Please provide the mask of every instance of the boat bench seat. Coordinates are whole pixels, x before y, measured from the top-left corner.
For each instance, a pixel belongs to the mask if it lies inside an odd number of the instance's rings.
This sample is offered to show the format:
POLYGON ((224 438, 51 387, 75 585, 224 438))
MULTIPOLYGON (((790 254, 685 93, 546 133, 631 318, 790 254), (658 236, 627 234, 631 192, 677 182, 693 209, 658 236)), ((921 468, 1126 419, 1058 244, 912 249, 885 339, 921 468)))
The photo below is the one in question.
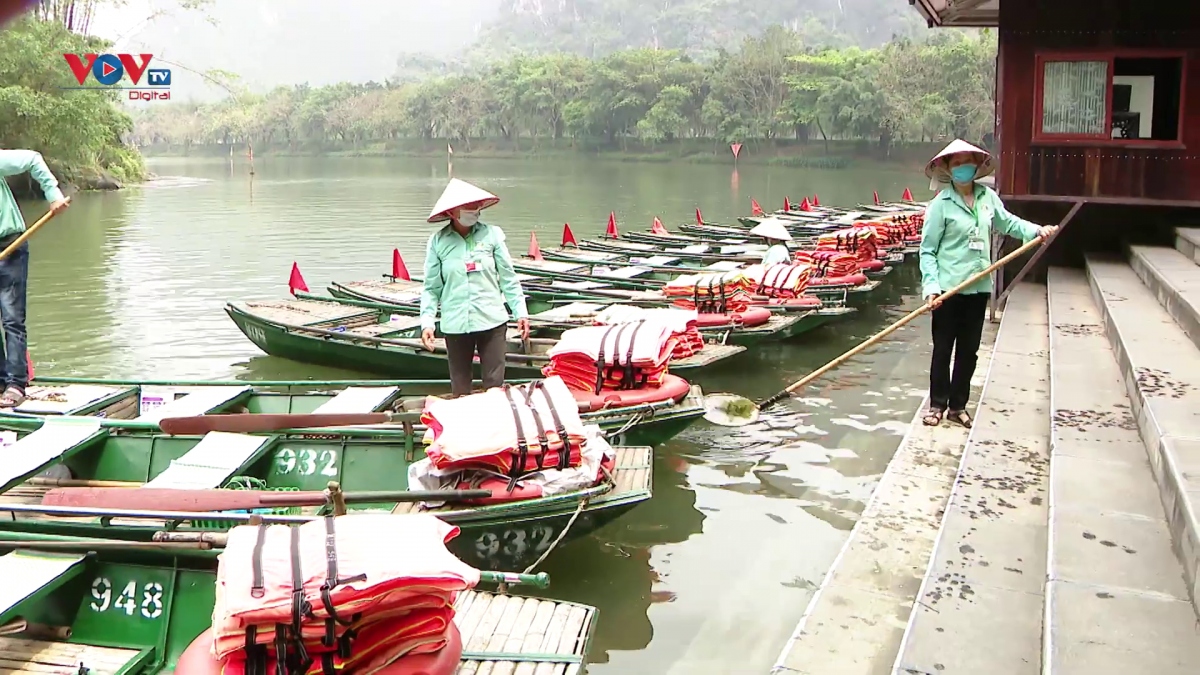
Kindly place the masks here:
POLYGON ((561 288, 575 290, 592 290, 601 288, 606 289, 610 288, 607 284, 590 281, 569 282, 559 280, 561 281, 554 281, 550 286, 554 288, 561 288))
POLYGON ((101 427, 102 420, 98 418, 50 418, 45 419, 42 426, 3 449, 3 459, 0 463, 0 492, 6 492, 28 478, 44 470, 51 465, 64 459, 89 441, 107 434, 101 427))
POLYGON ((14 673, 46 675, 76 675, 84 671, 89 675, 112 675, 139 672, 140 668, 151 660, 154 650, 147 649, 143 650, 97 646, 82 643, 34 640, 11 637, 0 637, 0 673, 14 673))
POLYGON ((208 433, 190 450, 178 459, 172 461, 168 467, 143 486, 151 488, 193 489, 217 489, 245 466, 256 460, 269 445, 273 437, 264 435, 258 436, 214 431, 208 433))
POLYGON ((73 383, 65 384, 31 385, 26 391, 26 400, 14 408, 14 412, 30 414, 73 414, 98 402, 130 393, 134 387, 120 387, 73 383))
POLYGON ((164 418, 173 417, 187 417, 207 414, 228 404, 240 396, 247 393, 252 389, 248 386, 206 386, 189 392, 181 397, 150 410, 138 417, 139 421, 157 422, 164 418))
POLYGON ((399 389, 396 385, 385 387, 348 387, 315 409, 313 414, 331 414, 368 413, 377 411, 392 399, 399 389))
POLYGON ((607 304, 580 302, 572 302, 570 303, 555 307, 532 315, 530 319, 548 321, 568 321, 574 318, 590 318, 607 307, 607 304))
POLYGON ((680 261, 677 257, 660 255, 656 255, 643 258, 632 258, 631 262, 652 267, 657 267, 670 266, 680 261))
POLYGON ((594 276, 629 279, 649 273, 654 272, 650 267, 636 266, 626 266, 607 269, 602 271, 598 270, 594 272, 594 276))
MULTIPOLYGON (((16 550, 0 556, 0 610, 0 625, 7 623, 20 613, 22 604, 45 591, 49 591, 64 584, 80 574, 85 568, 85 556, 78 554, 61 554, 16 550)), ((0 669, 6 668, 0 664, 0 669)))
POLYGON ((523 259, 518 264, 525 267, 547 271, 563 273, 578 272, 582 270, 584 266, 578 263, 552 260, 545 260, 523 259))

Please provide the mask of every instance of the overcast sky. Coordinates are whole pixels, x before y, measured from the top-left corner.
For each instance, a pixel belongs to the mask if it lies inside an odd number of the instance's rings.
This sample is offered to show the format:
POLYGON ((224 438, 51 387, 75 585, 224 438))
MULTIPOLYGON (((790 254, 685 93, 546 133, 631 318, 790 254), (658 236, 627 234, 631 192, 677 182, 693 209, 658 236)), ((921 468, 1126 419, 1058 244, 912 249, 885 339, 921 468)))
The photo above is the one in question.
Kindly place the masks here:
MULTIPOLYGON (((404 53, 426 53, 444 57, 459 51, 473 42, 481 25, 496 17, 500 0, 214 0, 204 13, 179 10, 173 0, 129 0, 125 6, 104 9, 96 19, 91 31, 106 38, 120 40, 115 51, 144 51, 195 70, 221 69, 238 73, 246 84, 258 90, 281 84, 383 81, 394 73, 397 57, 404 53), (170 13, 147 22, 157 8, 166 9, 170 13), (206 20, 206 15, 216 21, 215 27, 206 20)), ((174 69, 172 95, 177 99, 212 97, 202 79, 174 69)))

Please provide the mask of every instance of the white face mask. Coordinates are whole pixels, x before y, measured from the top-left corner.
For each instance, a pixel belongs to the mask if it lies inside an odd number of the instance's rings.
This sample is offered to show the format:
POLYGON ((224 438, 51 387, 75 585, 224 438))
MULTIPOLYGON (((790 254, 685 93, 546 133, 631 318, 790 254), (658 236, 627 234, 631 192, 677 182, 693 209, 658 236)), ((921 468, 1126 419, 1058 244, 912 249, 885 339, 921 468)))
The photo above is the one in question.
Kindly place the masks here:
POLYGON ((468 211, 464 210, 459 212, 458 219, 459 223, 465 228, 469 228, 478 222, 479 216, 479 211, 468 211))

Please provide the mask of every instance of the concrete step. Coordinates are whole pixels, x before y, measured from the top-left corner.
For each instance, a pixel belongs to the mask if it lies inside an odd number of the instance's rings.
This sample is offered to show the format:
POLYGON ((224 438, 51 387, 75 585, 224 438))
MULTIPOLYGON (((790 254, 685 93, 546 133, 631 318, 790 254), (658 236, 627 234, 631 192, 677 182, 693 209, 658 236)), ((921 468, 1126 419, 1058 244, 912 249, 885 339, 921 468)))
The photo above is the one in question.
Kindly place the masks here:
POLYGON ((1129 265, 1113 256, 1088 255, 1087 272, 1093 298, 1102 314, 1106 334, 1120 370, 1160 494, 1160 498, 1194 609, 1199 613, 1200 577, 1200 466, 1200 351, 1162 306, 1129 265))
POLYGON ((1176 235, 1175 248, 1187 258, 1200 265, 1200 228, 1176 228, 1176 235))
POLYGON ((1049 449, 1049 346, 1045 286, 1025 283, 1017 287, 1008 300, 984 388, 933 553, 905 631, 892 672, 949 675, 1036 675, 1040 670, 1045 560, 1047 536, 1047 492, 1049 449))
POLYGON ((1180 563, 1175 555, 1159 492, 1122 377, 1104 332, 1103 315, 1093 300, 1086 275, 1080 270, 1050 268, 1048 275, 1051 381, 1051 459, 1049 505, 1049 537, 1043 647, 1043 672, 1047 675, 1144 672, 1165 675, 1195 673, 1200 665, 1200 641, 1180 563))
POLYGON ((1129 263, 1146 286, 1156 295, 1159 302, 1196 346, 1200 349, 1200 266, 1174 248, 1147 246, 1130 246, 1129 251, 1129 263))

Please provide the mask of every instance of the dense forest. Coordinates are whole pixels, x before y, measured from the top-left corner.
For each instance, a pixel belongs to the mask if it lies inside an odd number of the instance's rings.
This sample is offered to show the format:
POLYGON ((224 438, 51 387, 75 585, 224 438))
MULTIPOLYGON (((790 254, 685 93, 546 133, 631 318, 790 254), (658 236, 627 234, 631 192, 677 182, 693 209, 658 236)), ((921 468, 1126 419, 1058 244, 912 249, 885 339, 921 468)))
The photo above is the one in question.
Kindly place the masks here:
POLYGON ((119 92, 105 89, 62 89, 78 85, 63 60, 63 53, 103 52, 109 43, 67 29, 71 16, 48 14, 46 19, 27 17, 9 24, 0 33, 0 147, 37 149, 48 159, 57 176, 69 182, 89 184, 98 181, 103 171, 121 181, 140 179, 145 174, 141 155, 125 143, 132 129, 131 118, 119 104, 119 92))
POLYGON ((805 45, 819 47, 877 47, 896 38, 912 38, 925 33, 925 25, 905 0, 659 0, 653 3, 642 0, 501 0, 500 17, 484 29, 477 46, 483 53, 569 53, 596 58, 623 50, 643 48, 678 49, 695 58, 714 57, 720 49, 735 49, 744 36, 758 36, 774 25, 795 31, 805 45))
POLYGON ((697 59, 678 49, 632 48, 595 59, 570 53, 518 54, 484 65, 420 78, 409 76, 387 83, 281 87, 264 94, 245 92, 210 105, 173 105, 150 108, 138 117, 133 138, 139 145, 169 145, 191 150, 193 146, 247 143, 296 151, 385 149, 406 138, 449 141, 468 153, 479 141, 500 140, 526 150, 543 141, 561 141, 587 149, 650 147, 691 139, 751 143, 788 139, 814 142, 818 149, 832 139, 869 140, 882 156, 897 142, 933 140, 948 136, 981 139, 993 128, 995 38, 990 33, 937 32, 922 42, 895 40, 873 49, 807 47, 800 33, 775 25, 758 37, 746 37, 735 50, 719 49, 711 59, 697 59))
MULTIPOLYGON (((745 143, 757 157, 803 146, 805 156, 837 155, 836 142, 848 141, 878 157, 888 156, 898 144, 958 136, 981 141, 992 129, 995 39, 989 32, 926 31, 913 11, 901 0, 592 0, 497 0, 482 17, 458 43, 472 45, 452 56, 401 52, 392 76, 383 82, 344 82, 325 86, 289 85, 268 89, 245 86, 232 71, 197 72, 229 95, 216 102, 152 104, 128 113, 117 92, 96 88, 80 90, 60 58, 63 53, 103 52, 112 45, 89 34, 95 17, 124 0, 43 0, 32 13, 0 30, 0 145, 39 149, 68 181, 94 183, 98 176, 134 181, 145 174, 139 147, 171 152, 222 152, 250 146, 267 152, 380 154, 444 152, 448 143, 458 152, 572 150, 651 153, 673 157, 720 153, 726 142, 745 143)), ((247 6, 216 5, 220 0, 165 0, 157 6, 192 11, 192 17, 245 8, 243 24, 261 19, 247 6)), ((168 21, 152 31, 184 25, 168 21)))

